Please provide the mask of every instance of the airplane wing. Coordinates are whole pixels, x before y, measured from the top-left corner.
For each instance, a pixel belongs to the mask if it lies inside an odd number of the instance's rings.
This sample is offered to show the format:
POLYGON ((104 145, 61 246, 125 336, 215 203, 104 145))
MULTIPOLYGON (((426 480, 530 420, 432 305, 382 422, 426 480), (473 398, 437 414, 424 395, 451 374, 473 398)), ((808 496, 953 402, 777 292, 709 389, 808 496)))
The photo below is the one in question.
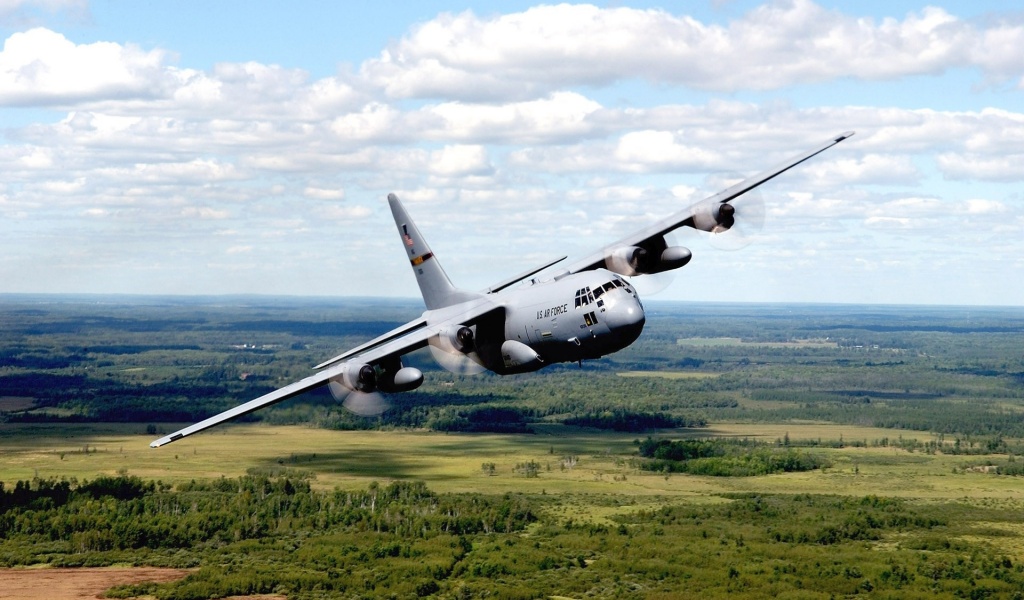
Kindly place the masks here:
POLYGON ((632 247, 642 248, 664 246, 663 235, 683 226, 688 226, 706 230, 717 224, 718 207, 723 205, 848 138, 854 135, 853 130, 834 137, 818 147, 784 161, 774 167, 740 182, 683 210, 625 237, 570 265, 567 270, 569 274, 606 267, 609 259, 616 250, 632 247))
POLYGON ((151 442, 150 447, 155 448, 162 446, 219 424, 239 417, 270 405, 277 403, 329 382, 331 378, 340 374, 341 370, 340 366, 335 368, 321 371, 316 374, 221 413, 195 424, 151 442))
POLYGON ((348 364, 347 359, 357 359, 359 364, 375 365, 409 353, 427 346, 430 339, 454 324, 471 324, 497 310, 505 310, 501 305, 482 299, 476 302, 467 303, 466 309, 453 313, 447 318, 428 325, 424 318, 417 319, 354 349, 317 366, 320 371, 315 374, 156 440, 149 445, 154 449, 225 422, 288 399, 325 384, 343 375, 348 364))
POLYGON ((425 318, 420 318, 408 323, 344 353, 315 366, 314 369, 319 370, 337 363, 366 351, 403 337, 426 327, 427 323, 425 318))

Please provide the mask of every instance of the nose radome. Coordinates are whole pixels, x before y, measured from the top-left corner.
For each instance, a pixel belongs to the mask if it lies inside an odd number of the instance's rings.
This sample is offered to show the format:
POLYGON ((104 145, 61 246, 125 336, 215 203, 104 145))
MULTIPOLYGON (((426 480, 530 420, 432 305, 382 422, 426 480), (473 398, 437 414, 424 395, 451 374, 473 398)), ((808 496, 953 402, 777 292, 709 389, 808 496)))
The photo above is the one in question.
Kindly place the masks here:
POLYGON ((604 317, 610 329, 627 345, 636 340, 642 332, 646 319, 643 308, 635 298, 630 297, 627 301, 617 302, 613 309, 607 312, 604 317))

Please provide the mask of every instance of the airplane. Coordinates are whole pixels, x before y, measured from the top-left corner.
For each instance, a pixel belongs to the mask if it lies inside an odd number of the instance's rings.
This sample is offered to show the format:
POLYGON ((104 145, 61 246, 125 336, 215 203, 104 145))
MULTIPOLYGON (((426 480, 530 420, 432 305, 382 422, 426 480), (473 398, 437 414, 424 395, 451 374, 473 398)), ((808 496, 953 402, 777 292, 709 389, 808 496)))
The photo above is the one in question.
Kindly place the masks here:
POLYGON ((315 366, 317 373, 156 440, 149 445, 154 449, 326 384, 351 412, 368 415, 381 412, 378 392, 395 393, 417 389, 425 378, 418 368, 403 365, 402 356, 427 346, 443 367, 461 366, 479 372, 485 369, 501 375, 533 372, 552 364, 596 359, 620 350, 637 341, 645 324, 644 306, 630 278, 674 270, 687 265, 693 254, 686 247, 669 245, 665 235, 683 226, 714 234, 730 230, 743 212, 730 203, 740 196, 854 135, 850 130, 814 148, 603 247, 545 278, 532 277, 567 258, 560 258, 477 292, 456 289, 396 194, 387 197, 402 244, 427 307, 421 317, 315 366))

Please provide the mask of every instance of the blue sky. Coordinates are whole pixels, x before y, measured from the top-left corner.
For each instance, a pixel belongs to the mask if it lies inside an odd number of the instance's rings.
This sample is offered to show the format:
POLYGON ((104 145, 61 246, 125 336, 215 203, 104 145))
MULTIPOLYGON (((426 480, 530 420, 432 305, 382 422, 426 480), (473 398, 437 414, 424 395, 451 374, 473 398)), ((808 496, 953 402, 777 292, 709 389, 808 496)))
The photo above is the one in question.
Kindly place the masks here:
POLYGON ((383 198, 393 190, 403 198, 456 284, 477 290, 564 253, 577 257, 846 129, 859 132, 851 140, 763 187, 766 224, 742 249, 725 249, 690 230, 677 236, 695 255, 658 299, 1024 305, 1024 10, 1003 2, 641 2, 558 6, 521 2, 349 2, 122 2, 74 0, 0 0, 0 164, 0 293, 63 292, 170 294, 417 295, 383 198))

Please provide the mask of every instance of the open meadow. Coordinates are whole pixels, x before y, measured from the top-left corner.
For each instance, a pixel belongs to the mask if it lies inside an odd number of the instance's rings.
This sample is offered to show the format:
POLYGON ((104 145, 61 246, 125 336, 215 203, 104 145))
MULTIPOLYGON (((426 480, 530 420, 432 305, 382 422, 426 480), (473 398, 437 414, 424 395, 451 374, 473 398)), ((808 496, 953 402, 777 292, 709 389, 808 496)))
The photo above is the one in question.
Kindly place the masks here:
POLYGON ((398 303, 370 312, 367 306, 269 300, 238 304, 193 302, 49 303, 7 298, 0 306, 0 565, 16 569, 0 573, 23 582, 27 568, 61 568, 64 581, 80 574, 95 586, 105 567, 162 569, 161 581, 109 580, 108 597, 469 598, 641 598, 1020 597, 1024 591, 1024 316, 1017 310, 916 309, 893 307, 813 307, 652 305, 647 332, 634 347, 602 361, 515 377, 464 377, 431 370, 422 389, 395 398, 393 408, 376 420, 348 416, 326 394, 308 394, 247 419, 153 450, 147 444, 160 435, 298 377, 317 359, 389 327, 415 308, 398 303))
POLYGON ((175 485, 197 479, 234 478, 253 472, 306 475, 315 489, 363 489, 372 482, 423 481, 435 492, 504 494, 518 492, 585 495, 622 495, 625 502, 657 497, 668 503, 677 497, 715 496, 738 492, 880 495, 922 499, 965 500, 982 498, 1024 501, 1024 481, 1015 477, 999 477, 980 468, 986 462, 1006 462, 1005 454, 963 456, 909 451, 897 446, 870 448, 869 443, 883 439, 932 440, 932 434, 876 428, 795 422, 770 426, 714 422, 705 428, 657 432, 673 439, 714 437, 777 440, 788 435, 794 448, 817 440, 859 442, 866 445, 814 448, 813 452, 826 457, 832 466, 814 471, 747 477, 729 477, 668 475, 642 470, 637 465, 637 434, 580 429, 558 425, 538 426, 534 434, 441 433, 426 431, 333 431, 302 426, 230 425, 157 450, 147 447, 152 438, 138 426, 114 424, 0 426, 0 479, 9 487, 19 480, 66 477, 81 480, 127 474, 175 485), (541 466, 536 476, 526 478, 515 466, 532 462, 541 466))

